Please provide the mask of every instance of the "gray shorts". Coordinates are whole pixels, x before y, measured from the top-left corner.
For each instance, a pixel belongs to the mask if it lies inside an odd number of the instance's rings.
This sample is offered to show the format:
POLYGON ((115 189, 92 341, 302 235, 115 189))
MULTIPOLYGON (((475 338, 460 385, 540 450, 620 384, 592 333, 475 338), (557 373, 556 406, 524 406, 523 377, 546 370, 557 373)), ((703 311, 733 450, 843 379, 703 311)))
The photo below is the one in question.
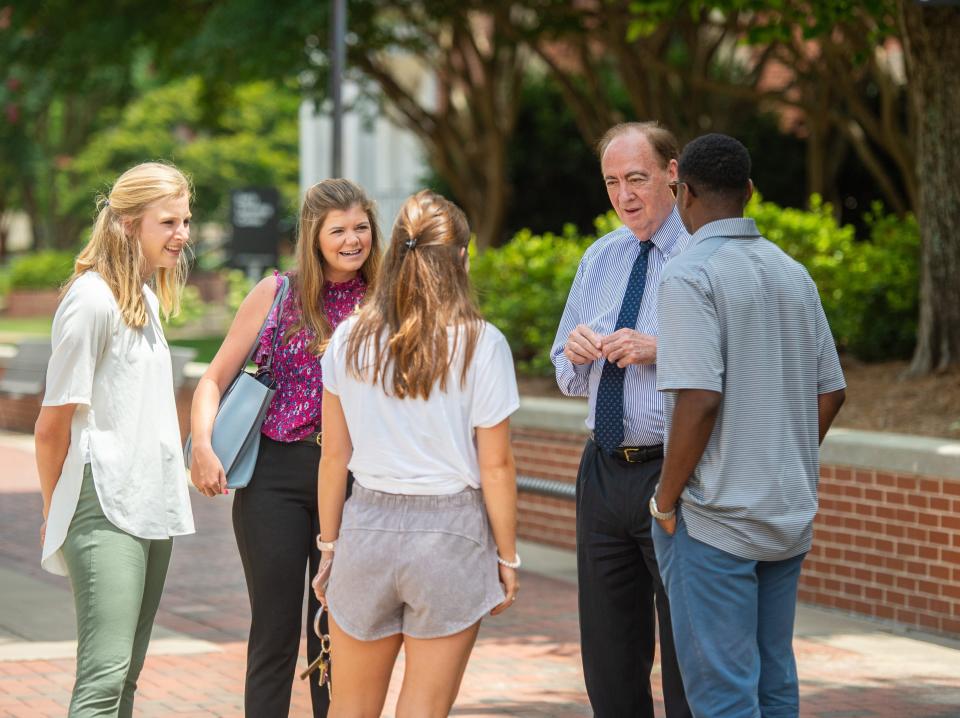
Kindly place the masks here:
POLYGON ((471 626, 505 599, 499 578, 496 550, 480 491, 472 488, 452 495, 428 496, 398 495, 368 490, 355 483, 350 498, 345 504, 337 548, 326 595, 331 616, 346 633, 360 640, 375 640, 400 633, 416 638, 435 638, 455 634, 471 626))

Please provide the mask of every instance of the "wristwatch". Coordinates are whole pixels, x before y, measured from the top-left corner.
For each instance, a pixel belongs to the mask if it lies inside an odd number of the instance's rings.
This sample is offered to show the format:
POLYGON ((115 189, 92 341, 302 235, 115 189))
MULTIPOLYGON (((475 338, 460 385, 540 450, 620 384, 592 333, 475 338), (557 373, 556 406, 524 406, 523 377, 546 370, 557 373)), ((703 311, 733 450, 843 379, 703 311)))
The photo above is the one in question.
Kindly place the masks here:
POLYGON ((669 520, 675 517, 676 511, 676 506, 668 512, 661 512, 657 505, 655 495, 651 497, 649 504, 649 509, 651 514, 655 519, 662 520, 669 520))

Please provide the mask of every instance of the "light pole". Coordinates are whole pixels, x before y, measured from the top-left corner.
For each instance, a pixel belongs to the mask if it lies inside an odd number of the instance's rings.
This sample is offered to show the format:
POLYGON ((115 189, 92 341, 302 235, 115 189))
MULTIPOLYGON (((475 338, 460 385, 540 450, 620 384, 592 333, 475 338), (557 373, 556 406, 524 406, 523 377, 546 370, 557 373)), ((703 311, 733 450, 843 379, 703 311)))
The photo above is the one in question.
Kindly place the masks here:
POLYGON ((331 74, 330 83, 333 106, 332 114, 331 177, 342 177, 343 167, 342 163, 343 147, 343 102, 342 91, 343 77, 346 61, 345 41, 347 8, 345 0, 332 0, 333 14, 331 28, 331 74))

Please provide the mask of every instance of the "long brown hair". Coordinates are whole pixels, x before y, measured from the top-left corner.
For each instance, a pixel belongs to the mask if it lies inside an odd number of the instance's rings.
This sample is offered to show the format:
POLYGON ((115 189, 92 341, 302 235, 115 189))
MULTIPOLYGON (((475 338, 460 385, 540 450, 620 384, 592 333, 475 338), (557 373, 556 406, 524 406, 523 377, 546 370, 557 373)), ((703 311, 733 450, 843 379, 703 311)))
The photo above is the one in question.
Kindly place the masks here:
POLYGON ((465 214, 455 205, 432 191, 424 190, 406 200, 396 221, 378 284, 369 301, 362 309, 347 341, 346 358, 348 369, 356 378, 382 384, 387 393, 400 398, 428 398, 438 380, 441 391, 446 389, 450 369, 461 348, 463 359, 459 383, 464 384, 483 324, 471 293, 465 253, 471 236, 465 214), (454 341, 448 336, 452 328, 454 341))
POLYGON ((286 342, 306 325, 314 335, 308 347, 313 354, 323 354, 334 329, 324 311, 324 261, 320 246, 320 234, 329 212, 336 210, 346 211, 358 205, 366 214, 371 226, 371 246, 369 255, 359 271, 367 285, 367 297, 375 286, 381 260, 382 242, 374 204, 360 186, 348 180, 338 178, 324 180, 313 185, 306 192, 300 212, 298 237, 295 251, 296 268, 292 274, 293 284, 298 295, 301 309, 300 317, 289 329, 284 338, 286 342))
MULTIPOLYGON (((140 243, 137 238, 141 221, 149 205, 157 201, 192 196, 191 184, 181 171, 169 164, 150 162, 134 166, 119 177, 108 194, 97 198, 98 211, 89 241, 76 258, 73 275, 64 287, 64 294, 77 278, 88 271, 96 271, 109 287, 117 301, 123 321, 132 328, 142 328, 147 322, 147 306, 142 293, 144 260, 140 243), (125 229, 124 220, 131 220, 133 232, 132 237, 125 229)), ((166 317, 176 316, 179 311, 181 294, 188 272, 186 252, 182 252, 175 268, 158 268, 153 279, 161 310, 166 317)))

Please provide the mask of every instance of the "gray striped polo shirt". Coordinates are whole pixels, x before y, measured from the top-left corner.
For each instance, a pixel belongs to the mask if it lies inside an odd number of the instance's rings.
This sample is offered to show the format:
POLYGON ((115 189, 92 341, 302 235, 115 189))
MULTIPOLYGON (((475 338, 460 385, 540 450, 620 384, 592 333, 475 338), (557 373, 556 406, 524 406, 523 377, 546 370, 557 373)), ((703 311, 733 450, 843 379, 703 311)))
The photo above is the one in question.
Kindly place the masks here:
POLYGON ((677 389, 715 390, 723 395, 715 427, 701 460, 682 495, 682 511, 690 536, 746 560, 781 561, 810 549, 819 475, 818 395, 846 387, 837 354, 816 287, 805 268, 759 234, 753 219, 735 218, 708 223, 694 235, 687 250, 670 261, 664 269, 658 300, 659 324, 657 386, 664 394, 668 438, 677 389))

